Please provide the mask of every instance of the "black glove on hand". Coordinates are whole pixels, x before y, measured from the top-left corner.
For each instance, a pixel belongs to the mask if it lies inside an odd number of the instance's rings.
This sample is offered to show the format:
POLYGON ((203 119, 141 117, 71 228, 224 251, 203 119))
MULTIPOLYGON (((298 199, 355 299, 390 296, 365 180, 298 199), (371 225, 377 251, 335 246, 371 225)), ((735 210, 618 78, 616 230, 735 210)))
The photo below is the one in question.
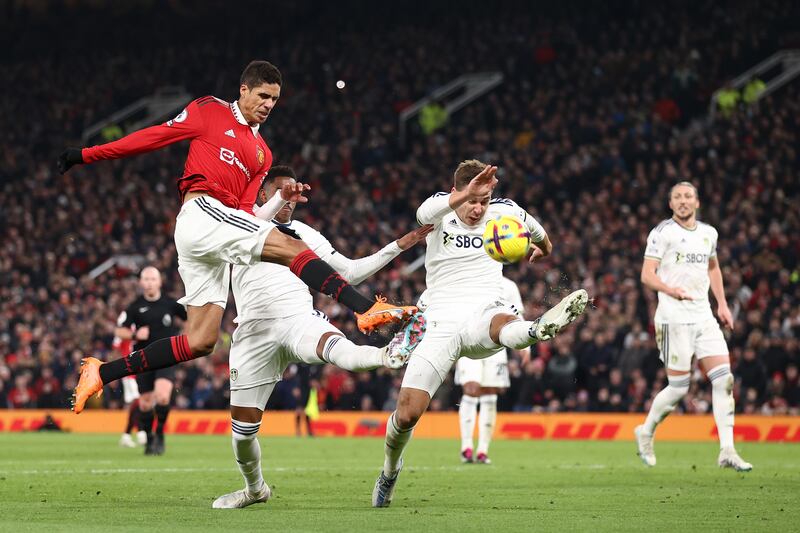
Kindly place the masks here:
POLYGON ((82 151, 80 148, 68 148, 61 153, 62 154, 58 157, 57 164, 58 169, 61 174, 66 173, 71 167, 77 164, 83 164, 82 151))

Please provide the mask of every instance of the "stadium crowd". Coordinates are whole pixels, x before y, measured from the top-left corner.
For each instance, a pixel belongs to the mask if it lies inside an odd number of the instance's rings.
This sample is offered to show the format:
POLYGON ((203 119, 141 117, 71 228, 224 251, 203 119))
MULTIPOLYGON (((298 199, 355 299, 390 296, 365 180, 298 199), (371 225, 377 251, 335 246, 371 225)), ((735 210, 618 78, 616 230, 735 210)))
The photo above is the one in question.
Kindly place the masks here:
MULTIPOLYGON (((219 32, 229 15, 224 9, 212 25, 202 8, 186 13, 174 7, 157 17, 138 7, 115 15, 126 23, 99 30, 80 9, 64 11, 58 26, 25 11, 8 13, 7 26, 31 16, 30 30, 13 42, 0 38, 13 53, 1 60, 14 96, 0 101, 2 147, 0 199, 0 408, 64 407, 75 383, 77 362, 87 352, 106 359, 120 356, 111 348, 116 317, 136 295, 135 270, 124 262, 91 279, 88 272, 111 256, 141 256, 139 263, 156 265, 164 274, 167 293, 182 295, 171 228, 180 204, 172 181, 180 173, 185 148, 180 146, 128 160, 77 168, 64 177, 56 174, 54 160, 62 146, 77 144, 84 128, 161 85, 183 85, 193 94, 234 98, 239 69, 252 57, 265 57, 282 68, 285 84, 281 101, 262 132, 280 163, 291 164, 312 187, 311 201, 295 215, 324 232, 338 250, 353 258, 367 255, 414 226, 414 210, 430 193, 449 189, 449 177, 458 160, 475 157, 501 165, 499 194, 513 199, 536 215, 554 240, 555 252, 545 264, 509 266, 505 274, 519 284, 528 317, 538 316, 568 290, 584 286, 595 299, 587 317, 553 341, 535 346, 531 362, 510 358, 511 386, 498 405, 507 411, 644 411, 666 381, 652 334, 656 295, 638 282, 647 231, 668 215, 667 192, 672 183, 687 178, 699 186, 702 219, 720 230, 718 253, 736 326, 728 337, 736 383, 737 412, 800 413, 800 180, 798 83, 702 128, 686 128, 705 112, 712 90, 774 51, 796 44, 797 7, 786 1, 737 2, 725 10, 711 2, 622 3, 618 10, 552 6, 532 15, 511 4, 486 18, 469 2, 458 17, 446 18, 443 6, 421 6, 415 17, 398 12, 391 22, 361 11, 327 34, 328 12, 301 2, 273 15, 304 20, 304 32, 289 34, 278 23, 265 38, 250 21, 240 21, 249 31, 219 32), (454 115, 429 135, 413 127, 405 149, 398 146, 397 112, 459 74, 494 70, 504 72, 504 84, 454 115), (42 49, 41 35, 64 40, 59 49, 42 49), (214 26, 216 39, 202 38, 214 26)), ((316 385, 322 409, 393 409, 402 373, 385 370, 353 375, 327 366, 300 373, 291 367, 272 400, 274 408, 294 408, 292 389, 316 385)), ((175 402, 182 408, 227 407, 227 354, 235 314, 232 300, 225 317, 223 338, 213 356, 178 367, 175 402)), ((424 270, 404 271, 422 250, 408 251, 362 287, 411 303, 424 289, 424 270)), ((378 343, 359 334, 347 309, 319 296, 315 302, 351 339, 378 343)), ((681 408, 688 412, 710 412, 710 390, 698 374, 681 408)), ((435 396, 432 409, 453 409, 461 393, 450 378, 435 396)), ((102 405, 120 408, 123 393, 118 382, 105 388, 102 405)))

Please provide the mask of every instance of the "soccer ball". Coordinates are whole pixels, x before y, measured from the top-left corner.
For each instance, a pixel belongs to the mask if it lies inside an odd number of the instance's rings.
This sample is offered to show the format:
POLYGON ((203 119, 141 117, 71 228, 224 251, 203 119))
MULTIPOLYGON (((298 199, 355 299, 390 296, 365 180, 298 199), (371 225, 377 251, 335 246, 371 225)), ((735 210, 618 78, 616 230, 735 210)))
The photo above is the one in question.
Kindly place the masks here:
POLYGON ((530 232, 520 219, 514 216, 506 215, 501 215, 487 222, 483 237, 484 248, 489 257, 499 262, 506 264, 518 262, 527 255, 530 247, 530 232))

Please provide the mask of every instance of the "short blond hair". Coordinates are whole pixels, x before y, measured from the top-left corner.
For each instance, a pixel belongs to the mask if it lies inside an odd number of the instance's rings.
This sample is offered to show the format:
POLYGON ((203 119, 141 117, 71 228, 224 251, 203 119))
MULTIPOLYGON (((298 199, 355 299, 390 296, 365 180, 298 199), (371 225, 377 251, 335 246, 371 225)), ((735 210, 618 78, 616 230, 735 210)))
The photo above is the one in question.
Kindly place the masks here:
POLYGON ((461 190, 469 184, 478 174, 484 170, 487 165, 484 163, 476 159, 461 161, 454 173, 454 186, 456 190, 461 190))

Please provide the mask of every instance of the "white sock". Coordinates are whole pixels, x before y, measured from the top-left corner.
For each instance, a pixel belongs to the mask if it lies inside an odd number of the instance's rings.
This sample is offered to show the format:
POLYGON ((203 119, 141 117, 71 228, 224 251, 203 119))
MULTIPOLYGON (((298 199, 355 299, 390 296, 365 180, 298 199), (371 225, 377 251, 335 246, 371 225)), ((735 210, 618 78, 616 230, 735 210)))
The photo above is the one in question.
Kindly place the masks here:
POLYGON ((247 491, 251 493, 259 492, 263 488, 264 482, 261 470, 261 451, 257 436, 260 427, 260 423, 250 423, 237 421, 232 419, 232 440, 234 453, 238 467, 245 480, 247 491))
POLYGON ((461 442, 461 450, 469 449, 473 449, 473 435, 478 403, 478 399, 474 397, 465 394, 462 395, 458 411, 460 424, 461 442))
POLYGON ((488 450, 492 439, 496 421, 497 411, 497 395, 494 394, 480 396, 479 431, 479 442, 477 452, 478 454, 483 453, 488 455, 488 450))
POLYGON ((323 349, 322 359, 340 368, 351 371, 362 371, 369 370, 383 366, 382 355, 382 349, 377 347, 356 345, 351 341, 340 335, 333 335, 327 339, 323 349))
POLYGON ((656 427, 674 408, 681 399, 688 391, 690 383, 690 374, 682 376, 668 376, 668 385, 661 391, 657 394, 652 403, 651 407, 644 424, 644 432, 651 435, 654 434, 656 427))
POLYGON ((500 331, 499 336, 500 344, 510 349, 520 350, 530 346, 536 343, 537 339, 530 334, 531 329, 534 325, 534 322, 521 320, 515 320, 504 325, 500 331))
POLYGON ((712 405, 713 413, 718 432, 721 448, 734 448, 734 443, 733 433, 735 402, 732 392, 734 383, 734 378, 730 371, 730 364, 723 364, 714 368, 708 372, 708 377, 712 385, 712 405))
POLYGON ((395 421, 396 412, 392 412, 387 423, 385 443, 385 461, 383 471, 385 476, 392 478, 396 476, 402 456, 403 452, 411 437, 413 432, 413 428, 402 430, 398 427, 395 421))

